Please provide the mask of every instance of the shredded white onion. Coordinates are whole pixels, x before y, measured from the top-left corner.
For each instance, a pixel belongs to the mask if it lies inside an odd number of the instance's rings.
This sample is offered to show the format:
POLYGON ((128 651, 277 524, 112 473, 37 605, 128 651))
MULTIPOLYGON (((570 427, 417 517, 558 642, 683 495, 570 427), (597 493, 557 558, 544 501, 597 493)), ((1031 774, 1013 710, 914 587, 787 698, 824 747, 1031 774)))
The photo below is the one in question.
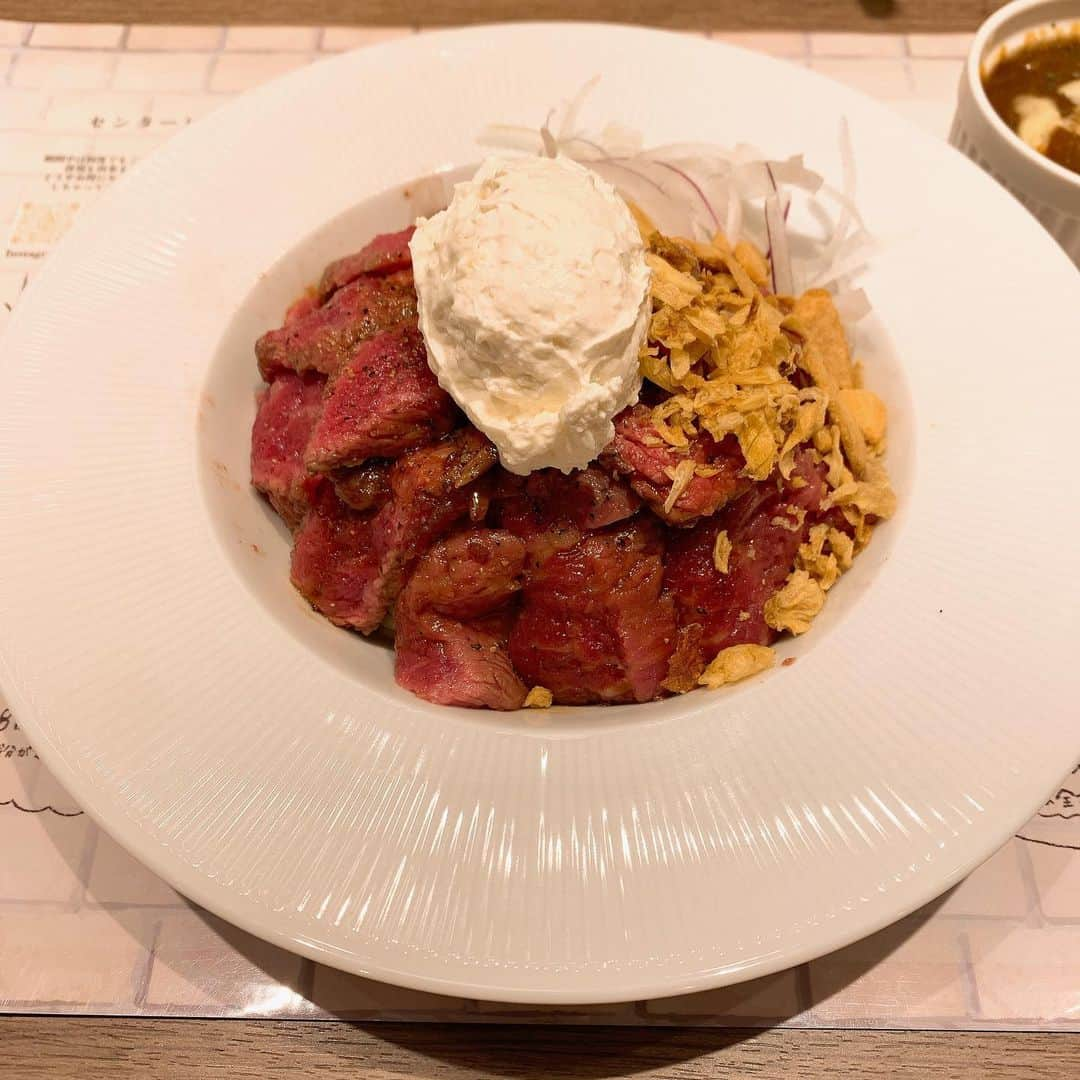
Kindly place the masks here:
POLYGON ((842 176, 839 190, 804 165, 801 154, 782 160, 768 159, 753 147, 741 143, 732 148, 696 143, 674 144, 644 150, 640 134, 611 123, 595 134, 578 125, 586 99, 598 80, 594 79, 560 109, 552 112, 539 130, 507 125, 492 125, 481 134, 481 144, 504 150, 568 156, 601 174, 627 199, 635 203, 666 233, 707 240, 720 231, 733 243, 745 237, 769 253, 776 293, 795 294, 812 287, 830 287, 844 306, 845 320, 855 321, 870 310, 866 297, 851 284, 876 248, 855 205, 855 163, 848 125, 842 121, 839 137, 842 176), (811 218, 820 222, 825 235, 813 236, 794 230, 787 221, 796 195, 806 204, 811 218))
POLYGON ((833 303, 843 323, 852 324, 861 320, 871 311, 871 305, 865 292, 861 289, 850 289, 834 294, 833 303))

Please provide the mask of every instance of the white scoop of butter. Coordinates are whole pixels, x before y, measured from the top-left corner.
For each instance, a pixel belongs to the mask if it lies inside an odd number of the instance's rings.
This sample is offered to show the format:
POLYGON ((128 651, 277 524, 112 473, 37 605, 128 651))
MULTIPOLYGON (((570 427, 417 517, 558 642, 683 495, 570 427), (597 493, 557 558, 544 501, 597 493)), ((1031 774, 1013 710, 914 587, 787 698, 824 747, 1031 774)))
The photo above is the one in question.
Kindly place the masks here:
POLYGON ((550 466, 566 472, 587 465, 613 437, 612 417, 637 398, 640 384, 638 355, 650 318, 649 273, 639 232, 625 203, 605 180, 568 158, 486 159, 472 180, 457 185, 449 208, 418 224, 411 245, 421 324, 433 373, 474 424, 496 444, 503 467, 519 475, 550 466))

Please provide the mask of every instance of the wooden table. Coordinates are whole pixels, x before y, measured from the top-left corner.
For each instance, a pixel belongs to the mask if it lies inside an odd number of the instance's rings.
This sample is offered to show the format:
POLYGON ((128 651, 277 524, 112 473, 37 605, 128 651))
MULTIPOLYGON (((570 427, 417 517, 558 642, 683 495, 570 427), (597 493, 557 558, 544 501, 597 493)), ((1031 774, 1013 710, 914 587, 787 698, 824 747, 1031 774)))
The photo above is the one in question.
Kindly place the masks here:
POLYGON ((763 1031, 661 1028, 566 1028, 477 1025, 361 1025, 343 1022, 208 1021, 9 1017, 0 1019, 0 1076, 21 1080, 165 1080, 227 1076, 232 1080, 317 1076, 322 1080, 388 1080, 399 1077, 438 1080, 514 1077, 579 1080, 624 1076, 693 1080, 725 1076, 791 1080, 807 1077, 878 1078, 1065 1080, 1080 1068, 1080 1034, 863 1032, 789 1029, 763 1031))
POLYGON ((788 0, 596 0, 584 6, 576 0, 516 0, 510 5, 501 0, 4 0, 0 8, 2 18, 34 21, 204 23, 270 23, 316 25, 343 24, 420 24, 431 26, 516 19, 582 19, 633 22, 678 28, 732 30, 930 31, 935 32, 972 30, 1001 3, 997 0, 818 0, 811 4, 788 0))

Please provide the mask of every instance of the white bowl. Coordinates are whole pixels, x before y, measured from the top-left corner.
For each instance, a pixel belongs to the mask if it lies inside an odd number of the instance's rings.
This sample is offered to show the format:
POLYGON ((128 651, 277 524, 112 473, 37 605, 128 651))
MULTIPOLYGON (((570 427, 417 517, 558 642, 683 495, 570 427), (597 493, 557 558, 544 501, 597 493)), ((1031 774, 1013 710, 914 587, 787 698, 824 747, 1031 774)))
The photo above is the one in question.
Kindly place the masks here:
POLYGON ((1080 175, 1054 162, 1027 145, 1008 126, 992 107, 981 82, 984 66, 1002 46, 1008 48, 1020 43, 1028 33, 1056 25, 1080 24, 1080 0, 1016 0, 1002 8, 983 23, 974 40, 960 80, 957 108, 949 141, 988 172, 1019 199, 1055 237, 1076 264, 1080 267, 1080 175))
MULTIPOLYGON (((683 993, 771 973, 873 932, 955 884, 1026 821, 1080 756, 1076 630, 1080 580, 1071 572, 1079 527, 1071 395, 1072 343, 1080 339, 1080 274, 1034 219, 978 167, 876 103, 805 69, 700 39, 611 26, 519 25, 421 35, 314 64, 223 107, 161 147, 81 216, 20 302, 0 346, 0 684, 40 755, 71 796, 126 847, 198 904, 275 943, 347 970, 426 990, 499 1000, 578 1004, 683 993), (800 154, 831 178, 844 172, 837 127, 846 119, 858 175, 857 207, 882 247, 862 281, 874 311, 857 329, 868 380, 890 405, 889 465, 901 506, 834 591, 813 632, 782 647, 796 661, 733 688, 634 707, 565 709, 496 715, 428 705, 394 685, 391 653, 317 618, 288 583, 288 541, 248 483, 249 436, 258 379, 250 344, 323 264, 383 228, 397 228, 444 192, 409 181, 474 163, 477 131, 489 121, 542 123, 551 106, 600 73, 582 122, 622 121, 651 143, 752 141, 773 155, 800 154), (1017 375, 1017 356, 1040 360, 1026 387, 1017 375)), ((814 227, 796 205, 792 227, 814 227)))

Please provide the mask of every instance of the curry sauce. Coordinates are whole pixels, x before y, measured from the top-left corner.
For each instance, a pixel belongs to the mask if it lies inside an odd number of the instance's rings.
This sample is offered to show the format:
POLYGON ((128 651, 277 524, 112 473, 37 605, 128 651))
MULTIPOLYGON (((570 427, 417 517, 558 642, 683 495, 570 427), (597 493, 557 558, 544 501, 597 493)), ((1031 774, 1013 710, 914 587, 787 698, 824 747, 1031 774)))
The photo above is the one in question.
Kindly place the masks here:
POLYGON ((1080 174, 1080 34, 1074 32, 1028 43, 1003 57, 983 77, 984 88, 991 105, 1008 126, 1033 148, 1064 167, 1080 174))

